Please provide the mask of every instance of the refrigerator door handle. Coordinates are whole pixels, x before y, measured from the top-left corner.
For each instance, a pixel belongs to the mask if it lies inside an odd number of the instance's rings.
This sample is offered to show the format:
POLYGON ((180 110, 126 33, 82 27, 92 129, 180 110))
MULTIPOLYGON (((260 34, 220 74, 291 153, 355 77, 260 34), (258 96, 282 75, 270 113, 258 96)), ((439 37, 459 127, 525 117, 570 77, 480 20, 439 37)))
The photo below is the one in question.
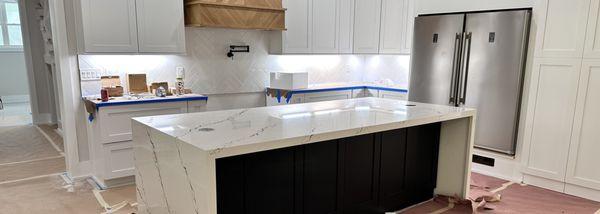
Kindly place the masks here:
POLYGON ((463 38, 461 33, 456 33, 455 40, 453 58, 452 62, 451 83, 451 88, 449 96, 449 103, 454 104, 456 104, 457 98, 456 100, 457 92, 456 82, 457 80, 457 73, 459 72, 460 66, 460 58, 459 56, 462 52, 460 46, 463 38))
POLYGON ((468 78, 469 66, 471 50, 472 32, 469 32, 464 34, 464 39, 463 58, 464 60, 461 69, 461 71, 459 79, 460 83, 459 84, 459 96, 458 105, 464 105, 466 101, 467 79, 468 78))

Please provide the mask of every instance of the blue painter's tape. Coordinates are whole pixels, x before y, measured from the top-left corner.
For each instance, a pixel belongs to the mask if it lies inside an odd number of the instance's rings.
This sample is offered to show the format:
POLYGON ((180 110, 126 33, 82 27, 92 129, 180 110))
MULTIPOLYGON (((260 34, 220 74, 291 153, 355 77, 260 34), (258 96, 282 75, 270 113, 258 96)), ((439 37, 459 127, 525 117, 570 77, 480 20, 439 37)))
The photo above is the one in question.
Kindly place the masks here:
POLYGON ((365 86, 366 89, 368 89, 380 90, 389 91, 405 93, 408 93, 408 90, 404 89, 392 88, 383 87, 371 86, 365 86))
POLYGON ((313 89, 304 89, 289 91, 295 94, 317 93, 321 92, 338 91, 350 90, 365 89, 371 89, 378 90, 391 91, 403 93, 408 93, 408 90, 404 89, 392 88, 373 86, 352 86, 348 87, 337 87, 333 88, 313 89))
POLYGON ((102 107, 114 106, 131 105, 139 104, 160 103, 178 102, 187 101, 208 100, 208 97, 204 96, 195 96, 194 97, 190 97, 168 98, 160 98, 141 100, 129 101, 112 101, 106 102, 96 103, 96 109, 98 109, 102 107))
POLYGON ((291 91, 287 93, 286 98, 286 103, 288 103, 289 104, 294 92, 291 91))
POLYGON ((277 91, 276 96, 278 103, 281 103, 281 90, 277 89, 279 90, 275 90, 277 91))

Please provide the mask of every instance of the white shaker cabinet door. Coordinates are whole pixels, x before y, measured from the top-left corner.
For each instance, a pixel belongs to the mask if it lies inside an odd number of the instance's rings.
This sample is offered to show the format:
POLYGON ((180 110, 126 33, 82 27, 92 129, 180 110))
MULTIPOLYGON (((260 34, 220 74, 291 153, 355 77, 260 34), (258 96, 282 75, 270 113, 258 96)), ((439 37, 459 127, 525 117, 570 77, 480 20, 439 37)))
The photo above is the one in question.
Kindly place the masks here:
POLYGON ((381 11, 381 0, 355 0, 354 36, 354 54, 378 54, 379 50, 381 11))
POLYGON ((183 0, 136 0, 138 30, 139 52, 144 53, 185 53, 185 40, 183 0))
POLYGON ((339 49, 338 40, 338 4, 340 0, 313 0, 312 3, 312 53, 327 53, 331 54, 338 53, 339 49))
POLYGON ((285 22, 287 30, 283 32, 283 53, 311 53, 311 46, 312 44, 311 39, 312 35, 311 20, 312 20, 311 7, 312 0, 283 0, 284 7, 287 8, 285 22))
POLYGON ((304 94, 304 103, 318 102, 325 101, 339 100, 352 99, 352 90, 342 90, 340 91, 332 91, 324 92, 310 93, 304 94))
POLYGON ((523 157, 524 159, 524 173, 558 181, 564 182, 569 148, 577 95, 581 61, 580 59, 536 59, 534 62, 528 99, 528 109, 526 114, 523 157))
POLYGON ((411 53, 412 45, 412 41, 414 29, 414 23, 416 15, 415 10, 415 1, 418 1, 416 0, 404 0, 404 8, 403 8, 405 13, 403 14, 405 17, 404 22, 403 37, 402 46, 400 52, 402 54, 409 54, 411 53))
POLYGON ((353 33, 354 25, 354 4, 355 0, 339 0, 338 25, 338 37, 339 53, 346 54, 351 54, 353 51, 353 37, 354 31, 353 33))
POLYGON ((574 123, 567 170, 566 182, 577 185, 600 190, 600 170, 599 166, 600 160, 600 60, 584 60, 582 68, 574 123))
POLYGON ((405 36, 403 32, 407 23, 406 24, 405 7, 405 3, 409 0, 382 0, 381 23, 380 36, 379 49, 379 53, 390 54, 398 54, 402 52, 404 45, 404 36, 405 36))
POLYGON ((588 22, 588 14, 590 6, 590 0, 541 0, 537 7, 538 26, 536 38, 536 49, 535 53, 536 57, 563 57, 574 58, 581 57, 583 54, 587 22, 588 22))
POLYGON ((586 36, 584 50, 584 58, 600 58, 600 32, 598 32, 600 29, 600 0, 591 0, 591 4, 587 26, 586 36))
POLYGON ((105 53, 138 52, 136 13, 136 0, 81 0, 81 10, 83 34, 83 43, 84 47, 82 51, 88 53, 105 53))

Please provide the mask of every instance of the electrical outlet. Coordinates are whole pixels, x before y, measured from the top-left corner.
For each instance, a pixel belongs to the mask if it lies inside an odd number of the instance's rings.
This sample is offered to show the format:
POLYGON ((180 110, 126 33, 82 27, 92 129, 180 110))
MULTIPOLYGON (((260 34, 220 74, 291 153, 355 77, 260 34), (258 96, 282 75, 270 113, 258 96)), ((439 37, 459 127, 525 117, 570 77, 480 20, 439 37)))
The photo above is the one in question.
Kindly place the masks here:
POLYGON ((100 80, 102 71, 99 69, 80 69, 80 77, 81 81, 93 81, 100 80))
POLYGON ((179 78, 185 78, 185 68, 181 66, 177 66, 179 67, 176 67, 176 77, 179 78))

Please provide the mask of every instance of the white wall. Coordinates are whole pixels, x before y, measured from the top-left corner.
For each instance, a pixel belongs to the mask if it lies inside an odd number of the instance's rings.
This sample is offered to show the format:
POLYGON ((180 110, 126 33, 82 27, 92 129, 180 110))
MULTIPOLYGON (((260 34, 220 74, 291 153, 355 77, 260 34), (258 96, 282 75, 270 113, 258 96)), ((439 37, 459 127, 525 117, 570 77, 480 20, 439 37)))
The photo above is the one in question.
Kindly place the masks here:
POLYGON ((444 13, 453 12, 473 11, 482 10, 494 10, 499 9, 518 8, 522 8, 531 7, 535 4, 535 0, 417 0, 416 9, 418 14, 444 13))
POLYGON ((52 75, 44 60, 44 43, 40 27, 38 12, 38 4, 40 0, 25 0, 25 5, 30 43, 31 51, 32 65, 31 69, 33 70, 34 78, 34 83, 36 91, 37 107, 39 117, 35 123, 47 123, 56 122, 56 110, 52 82, 53 84, 52 75))
POLYGON ((24 53, 22 52, 0 52, 0 96, 27 96, 29 93, 27 73, 25 62, 24 53))

